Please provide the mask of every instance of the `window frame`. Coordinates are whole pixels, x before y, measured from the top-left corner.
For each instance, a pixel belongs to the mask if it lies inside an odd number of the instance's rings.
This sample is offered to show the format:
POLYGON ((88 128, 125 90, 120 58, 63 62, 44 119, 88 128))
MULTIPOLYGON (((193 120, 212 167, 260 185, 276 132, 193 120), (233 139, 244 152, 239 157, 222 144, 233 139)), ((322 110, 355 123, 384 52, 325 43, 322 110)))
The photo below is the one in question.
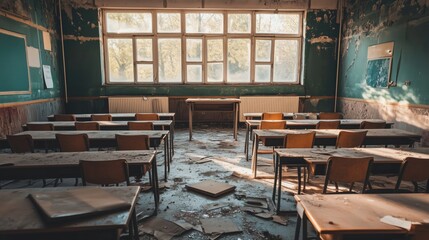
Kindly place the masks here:
POLYGON ((155 9, 109 9, 101 9, 102 49, 105 79, 104 85, 133 85, 156 86, 183 85, 231 85, 244 86, 248 85, 252 86, 269 85, 301 85, 303 49, 303 29, 305 12, 301 10, 213 10, 155 9), (110 81, 109 54, 107 42, 111 38, 118 38, 131 39, 133 46, 133 70, 134 82, 126 82, 110 81), (158 38, 181 38, 181 82, 159 82, 159 74, 158 69, 159 67, 158 38), (274 76, 274 52, 276 40, 297 40, 298 44, 297 55, 297 81, 293 82, 273 82, 274 76), (228 39, 233 39, 240 38, 250 39, 250 81, 244 82, 229 82, 227 78, 228 74, 227 64, 228 58, 228 39), (130 12, 150 13, 152 18, 152 33, 111 33, 107 32, 106 22, 106 14, 113 12, 125 13, 130 12), (281 14, 297 14, 299 17, 299 34, 280 34, 256 33, 256 13, 281 14), (186 13, 222 13, 223 17, 223 33, 186 33, 186 13), (208 82, 207 69, 208 63, 221 61, 207 61, 207 40, 223 39, 223 82, 208 82), (157 18, 157 13, 179 13, 181 17, 181 31, 178 33, 158 33, 157 28, 158 27, 157 18), (250 14, 250 19, 251 23, 250 33, 228 33, 228 18, 229 14, 250 14), (188 62, 186 58, 186 43, 187 39, 202 39, 202 62, 188 62), (152 39, 152 61, 137 61, 137 39, 152 39), (256 40, 265 40, 271 40, 271 62, 256 62, 256 40), (139 82, 137 68, 138 64, 152 64, 153 68, 153 82, 139 82), (202 82, 188 82, 187 75, 187 65, 202 65, 202 82), (256 82, 255 69, 257 65, 270 65, 270 82, 256 82))

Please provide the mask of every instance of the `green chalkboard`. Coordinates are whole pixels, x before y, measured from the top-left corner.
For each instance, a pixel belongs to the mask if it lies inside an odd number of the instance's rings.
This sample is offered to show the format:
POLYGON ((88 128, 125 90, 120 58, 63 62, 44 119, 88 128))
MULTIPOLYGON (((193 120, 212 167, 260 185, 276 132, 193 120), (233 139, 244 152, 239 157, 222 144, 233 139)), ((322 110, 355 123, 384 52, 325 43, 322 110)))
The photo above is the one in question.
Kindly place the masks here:
POLYGON ((378 87, 388 87, 388 86, 390 79, 390 72, 391 58, 382 58, 380 59, 374 59, 368 60, 366 77, 366 81, 367 85, 377 88, 378 87))
POLYGON ((0 29, 0 95, 21 94, 30 93, 30 85, 29 72, 26 49, 26 40, 25 35, 15 33, 0 29))

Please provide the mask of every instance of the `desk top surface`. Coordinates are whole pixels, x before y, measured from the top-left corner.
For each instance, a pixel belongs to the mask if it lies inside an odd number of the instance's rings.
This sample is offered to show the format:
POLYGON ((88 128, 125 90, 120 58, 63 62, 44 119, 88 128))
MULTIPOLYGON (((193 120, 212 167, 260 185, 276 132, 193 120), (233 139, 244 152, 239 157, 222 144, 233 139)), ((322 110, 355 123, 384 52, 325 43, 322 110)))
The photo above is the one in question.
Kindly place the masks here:
MULTIPOLYGON (((306 117, 313 117, 318 118, 316 117, 320 114, 318 113, 299 113, 283 112, 284 117, 293 117, 294 115, 306 117)), ((248 118, 259 117, 259 118, 262 117, 263 112, 256 112, 252 113, 243 113, 243 116, 248 118)))
POLYGON ((80 160, 89 160, 93 161, 108 160, 125 159, 129 165, 140 164, 151 164, 155 157, 155 151, 149 150, 139 150, 137 151, 97 151, 75 152, 61 152, 39 153, 25 153, 21 154, 15 153, 8 153, 0 154, 0 165, 7 164, 12 164, 14 165, 9 167, 29 167, 33 166, 37 167, 44 166, 55 166, 64 165, 73 166, 78 165, 80 160))
POLYGON ((107 187, 102 189, 107 191, 113 195, 131 204, 131 208, 127 210, 122 210, 115 212, 98 215, 92 217, 76 219, 69 222, 52 225, 45 222, 31 201, 27 196, 32 193, 60 192, 80 188, 78 187, 68 188, 57 187, 53 188, 35 188, 0 190, 0 199, 2 199, 2 203, 0 207, 0 233, 5 234, 42 232, 56 232, 56 233, 68 231, 91 230, 114 229, 118 229, 126 227, 132 209, 134 208, 137 197, 140 191, 140 187, 107 187))
MULTIPOLYGON (((174 122, 171 120, 155 120, 151 121, 90 121, 93 122, 97 122, 102 126, 127 126, 128 122, 152 122, 154 126, 155 125, 160 126, 167 126, 172 124, 174 122)), ((24 128, 28 124, 52 124, 55 126, 61 127, 65 127, 74 126, 76 122, 80 122, 78 121, 48 121, 44 122, 27 122, 29 123, 23 125, 24 128)))
MULTIPOLYGON (((90 114, 69 114, 67 115, 72 115, 76 117, 77 118, 90 118, 92 114, 93 115, 101 115, 110 114, 113 118, 118 117, 135 117, 135 114, 137 113, 94 113, 90 114)), ((171 117, 175 116, 175 113, 155 113, 157 114, 161 117, 171 117)), ((52 118, 55 116, 53 115, 49 115, 48 118, 52 118)))
POLYGON ((402 138, 402 137, 421 138, 421 135, 407 131, 399 129, 349 129, 345 130, 341 129, 325 129, 303 130, 300 129, 294 130, 283 129, 277 130, 272 129, 266 130, 257 129, 252 131, 258 136, 261 137, 283 137, 288 134, 292 134, 305 133, 313 131, 316 132, 316 138, 336 138, 340 131, 347 131, 351 132, 356 131, 367 131, 366 137, 373 138, 387 138, 385 137, 393 138, 397 137, 402 138))
POLYGON ((416 194, 355 194, 295 195, 295 199, 299 202, 304 209, 305 213, 317 231, 322 234, 343 233, 396 233, 404 232, 407 230, 381 222, 380 219, 388 215, 407 219, 408 221, 421 222, 429 221, 429 198, 427 194, 416 194))
POLYGON ((429 148, 408 148, 404 149, 390 148, 350 148, 328 149, 308 148, 296 149, 290 148, 288 149, 282 148, 280 149, 275 149, 275 153, 276 151, 280 157, 291 158, 304 158, 307 162, 315 164, 326 164, 329 157, 333 156, 346 157, 374 157, 374 163, 401 163, 407 157, 425 158, 429 159, 429 148))
MULTIPOLYGON (((329 120, 309 119, 302 119, 298 120, 285 120, 287 125, 292 125, 297 126, 304 125, 302 126, 316 125, 320 122, 326 122, 339 121, 337 120, 329 120)), ((339 120, 341 125, 359 125, 364 121, 377 122, 377 123, 381 122, 385 122, 384 120, 380 119, 341 119, 339 120)), ((262 120, 246 120, 246 123, 251 126, 258 126, 262 120)), ((387 125, 392 125, 395 123, 391 122, 386 122, 387 125)))
POLYGON ((108 131, 104 131, 74 131, 73 132, 69 131, 25 131, 14 135, 19 135, 28 134, 32 136, 33 140, 51 140, 56 139, 55 134, 66 134, 70 135, 79 134, 87 134, 89 139, 89 140, 104 139, 110 140, 115 139, 115 134, 128 135, 147 135, 151 138, 161 138, 170 132, 166 130, 150 130, 144 131, 128 130, 118 131, 114 130, 108 131))
POLYGON ((211 104, 223 104, 240 103, 241 101, 242 100, 235 98, 188 98, 187 100, 186 98, 186 103, 194 103, 211 104))

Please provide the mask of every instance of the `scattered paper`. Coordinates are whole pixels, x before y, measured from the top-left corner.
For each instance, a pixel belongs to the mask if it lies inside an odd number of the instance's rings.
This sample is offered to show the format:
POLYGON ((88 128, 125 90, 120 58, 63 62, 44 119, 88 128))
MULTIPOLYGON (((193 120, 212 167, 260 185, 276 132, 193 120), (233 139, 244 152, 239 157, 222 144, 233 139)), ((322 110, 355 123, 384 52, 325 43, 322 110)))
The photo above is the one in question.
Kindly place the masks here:
MULTIPOLYGON (((174 236, 178 236, 189 230, 173 222, 164 219, 159 217, 155 217, 148 220, 148 221, 144 222, 141 228, 143 232, 154 236, 158 239, 164 239, 168 240, 174 237, 174 236)), ((188 225, 184 224, 182 225, 186 226, 188 225)))
POLYGON ((413 224, 413 222, 407 220, 402 218, 395 217, 388 215, 380 219, 380 221, 384 223, 402 228, 407 230, 410 231, 413 224))
POLYGON ((48 88, 53 88, 53 81, 51 71, 51 67, 48 65, 43 65, 43 69, 44 79, 46 87, 46 88, 50 89, 48 88))
POLYGON ((241 232, 242 230, 237 226, 235 224, 231 219, 225 218, 210 218, 206 219, 200 219, 204 233, 209 234, 213 234, 232 233, 241 232))
POLYGON ((288 219, 285 218, 285 217, 277 215, 273 215, 272 217, 272 221, 274 222, 285 226, 288 225, 288 219))

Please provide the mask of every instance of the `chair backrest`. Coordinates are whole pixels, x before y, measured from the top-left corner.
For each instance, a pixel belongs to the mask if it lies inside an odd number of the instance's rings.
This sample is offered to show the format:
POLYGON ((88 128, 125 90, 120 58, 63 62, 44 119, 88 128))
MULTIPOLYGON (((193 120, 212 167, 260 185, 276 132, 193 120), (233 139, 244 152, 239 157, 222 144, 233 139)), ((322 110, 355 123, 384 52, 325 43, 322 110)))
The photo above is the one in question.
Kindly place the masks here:
POLYGON ((329 112, 322 112, 320 113, 319 114, 319 119, 341 119, 343 118, 341 113, 329 112))
POLYGON ((75 122, 75 129, 78 130, 100 130, 100 124, 97 122, 85 121, 87 122, 75 122))
POLYGON ((54 125, 51 123, 32 123, 30 124, 31 123, 27 124, 27 130, 32 131, 53 131, 54 129, 54 125))
POLYGON ((367 131, 340 131, 336 142, 336 148, 348 148, 361 147, 363 143, 367 133, 367 131))
MULTIPOLYGON (((401 167, 399 175, 398 180, 395 187, 396 190, 399 189, 400 185, 402 181, 412 181, 415 187, 415 192, 418 192, 418 188, 417 183, 423 181, 428 181, 427 184, 429 187, 429 159, 418 158, 410 157, 406 157, 401 167)), ((426 188, 426 191, 429 192, 429 188, 426 188)))
POLYGON ((7 135, 6 137, 12 152, 15 153, 19 153, 34 152, 34 143, 31 135, 27 134, 22 134, 24 135, 7 135))
POLYGON ((76 117, 74 115, 70 114, 57 114, 55 115, 54 116, 54 121, 76 121, 76 117))
POLYGON ((128 122, 128 129, 131 130, 152 130, 154 129, 153 124, 152 122, 128 122))
MULTIPOLYGON (((346 183, 350 183, 353 187, 353 183, 358 182, 363 183, 363 188, 362 192, 364 192, 368 184, 368 181, 371 165, 373 161, 373 157, 354 158, 342 157, 330 157, 328 160, 324 187, 323 189, 323 193, 326 193, 327 187, 330 181, 336 182, 346 183)), ((352 186, 349 190, 351 191, 352 186)))
POLYGON ((380 122, 366 121, 362 121, 360 125, 360 128, 363 129, 381 129, 386 128, 386 122, 380 122))
POLYGON ((149 141, 149 137, 146 135, 126 135, 116 134, 117 150, 149 150, 149 145, 150 147, 149 141))
POLYGON ((316 129, 339 129, 341 121, 340 123, 339 119, 338 121, 319 121, 316 125, 316 129))
POLYGON ((135 116, 135 120, 139 121, 140 120, 144 121, 145 120, 159 120, 159 115, 156 113, 136 113, 135 116))
POLYGON ((286 125, 286 121, 284 120, 263 120, 260 122, 259 129, 285 129, 286 125))
POLYGON ((284 147, 287 148, 312 148, 314 143, 315 137, 316 132, 308 132, 310 133, 294 134, 287 134, 285 137, 284 141, 285 145, 284 147))
POLYGON ((112 115, 110 114, 92 114, 91 116, 91 120, 94 121, 112 121, 112 115))
POLYGON ((89 144, 88 135, 86 134, 55 134, 61 152, 77 152, 88 151, 89 149, 89 144))
POLYGON ((121 183, 126 182, 127 185, 130 185, 129 177, 129 173, 128 166, 126 160, 122 159, 116 160, 105 160, 101 161, 97 160, 81 160, 79 163, 82 175, 82 180, 84 187, 87 183, 103 185, 117 184, 121 183))
POLYGON ((262 115, 261 120, 283 120, 284 118, 283 113, 279 112, 266 112, 262 113, 262 115))

